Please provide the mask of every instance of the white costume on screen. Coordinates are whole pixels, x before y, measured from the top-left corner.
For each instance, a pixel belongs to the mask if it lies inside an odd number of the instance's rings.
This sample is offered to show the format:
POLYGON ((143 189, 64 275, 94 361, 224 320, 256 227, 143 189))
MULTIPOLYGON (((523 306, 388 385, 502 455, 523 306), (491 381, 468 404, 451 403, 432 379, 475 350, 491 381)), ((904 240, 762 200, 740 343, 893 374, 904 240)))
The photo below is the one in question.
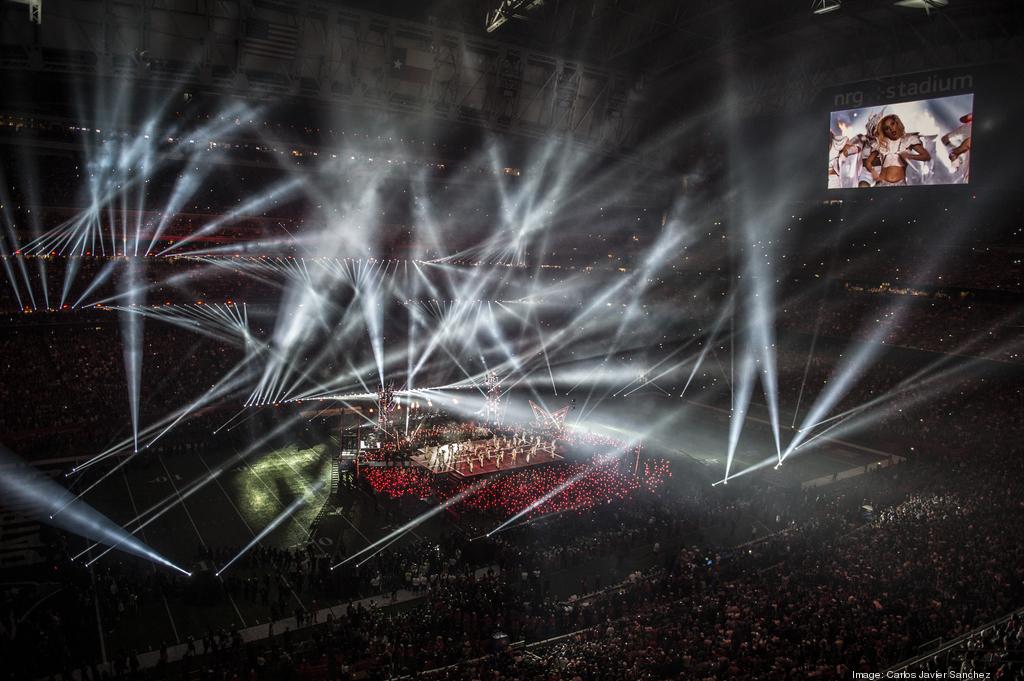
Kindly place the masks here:
POLYGON ((892 140, 883 136, 878 145, 878 150, 880 154, 883 168, 894 167, 904 167, 908 164, 899 156, 902 152, 911 150, 911 147, 923 144, 920 136, 915 133, 910 133, 903 135, 899 140, 892 140))
POLYGON ((906 169, 904 179, 896 182, 880 181, 875 186, 906 186, 910 184, 922 184, 921 170, 910 167, 911 164, 900 156, 902 152, 911 151, 911 147, 918 145, 924 146, 920 136, 915 133, 907 133, 897 140, 892 140, 884 136, 879 140, 877 148, 881 159, 882 168, 899 167, 906 169), (912 183, 910 176, 915 170, 917 171, 912 183))
POLYGON ((883 115, 885 110, 883 109, 870 115, 867 120, 865 126, 865 134, 858 136, 861 140, 861 153, 858 159, 858 183, 865 182, 870 186, 874 186, 875 181, 869 170, 865 166, 866 161, 877 148, 877 141, 875 134, 878 125, 883 115))
POLYGON ((841 169, 843 154, 843 150, 847 144, 848 138, 844 136, 839 137, 832 137, 829 153, 828 174, 828 189, 841 188, 841 169))
MULTIPOLYGON (((970 150, 966 150, 955 159, 951 161, 955 181, 962 183, 968 181, 968 175, 970 164, 970 158, 971 154, 970 150)), ((946 135, 950 141, 947 147, 950 152, 972 136, 972 128, 973 122, 969 121, 961 125, 946 135)))
POLYGON ((873 141, 866 141, 862 146, 861 152, 857 160, 857 167, 858 171, 857 178, 857 183, 864 182, 870 185, 874 185, 874 179, 870 172, 865 165, 866 162, 875 149, 875 145, 873 141))

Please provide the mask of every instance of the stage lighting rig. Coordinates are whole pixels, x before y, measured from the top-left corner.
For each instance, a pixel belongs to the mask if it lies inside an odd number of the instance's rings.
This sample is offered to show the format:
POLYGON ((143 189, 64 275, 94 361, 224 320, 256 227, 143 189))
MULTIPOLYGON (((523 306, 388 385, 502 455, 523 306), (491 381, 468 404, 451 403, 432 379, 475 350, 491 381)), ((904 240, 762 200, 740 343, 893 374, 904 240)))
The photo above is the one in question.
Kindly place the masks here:
POLYGON ((812 3, 812 10, 814 14, 819 15, 829 13, 841 9, 842 4, 841 0, 814 0, 812 3))
POLYGON ((392 427, 391 421, 393 412, 397 409, 398 405, 394 395, 395 391, 393 382, 386 385, 381 385, 377 393, 378 416, 377 429, 386 435, 391 435, 392 427))
POLYGON ((897 6, 911 8, 924 9, 927 13, 934 9, 942 9, 948 6, 948 0, 899 0, 894 4, 897 6))
POLYGON ((501 422, 501 406, 502 388, 500 379, 495 371, 489 371, 485 378, 484 383, 486 390, 485 406, 484 410, 485 418, 488 422, 499 426, 501 422))
POLYGON ((492 12, 487 12, 485 19, 485 28, 488 33, 494 32, 510 19, 525 19, 525 13, 543 4, 543 0, 502 0, 497 8, 492 12))
POLYGON ((29 9, 29 21, 40 26, 42 22, 41 18, 42 0, 12 0, 15 2, 27 5, 29 9))

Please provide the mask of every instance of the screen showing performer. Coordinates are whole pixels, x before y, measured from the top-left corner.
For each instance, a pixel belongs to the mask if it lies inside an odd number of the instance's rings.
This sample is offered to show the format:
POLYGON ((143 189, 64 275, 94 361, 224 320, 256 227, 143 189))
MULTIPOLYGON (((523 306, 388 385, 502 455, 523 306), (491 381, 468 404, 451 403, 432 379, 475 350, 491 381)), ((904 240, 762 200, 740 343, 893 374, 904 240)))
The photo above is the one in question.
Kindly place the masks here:
POLYGON ((838 189, 959 184, 967 184, 970 178, 973 114, 973 94, 953 96, 831 112, 830 123, 827 188, 838 189))

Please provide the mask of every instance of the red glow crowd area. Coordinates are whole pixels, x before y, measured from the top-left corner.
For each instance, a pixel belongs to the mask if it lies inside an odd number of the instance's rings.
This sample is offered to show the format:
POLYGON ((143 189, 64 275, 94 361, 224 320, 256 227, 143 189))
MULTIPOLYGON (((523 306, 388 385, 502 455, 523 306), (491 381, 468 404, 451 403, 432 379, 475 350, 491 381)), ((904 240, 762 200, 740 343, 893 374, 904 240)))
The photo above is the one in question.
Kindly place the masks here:
MULTIPOLYGON (((507 516, 530 510, 524 517, 533 518, 552 513, 583 511, 602 504, 625 500, 641 490, 656 491, 671 477, 671 468, 667 459, 642 457, 640 445, 631 447, 626 443, 611 437, 586 432, 571 432, 558 443, 568 451, 590 458, 554 462, 494 476, 489 482, 454 505, 452 510, 477 512, 507 516)), ((360 472, 372 490, 391 498, 412 497, 449 499, 465 492, 476 483, 437 475, 425 469, 394 465, 385 467, 367 466, 360 472)), ((458 423, 421 429, 411 436, 367 451, 367 459, 402 464, 397 459, 403 453, 428 443, 469 436, 480 429, 475 423, 458 423)))

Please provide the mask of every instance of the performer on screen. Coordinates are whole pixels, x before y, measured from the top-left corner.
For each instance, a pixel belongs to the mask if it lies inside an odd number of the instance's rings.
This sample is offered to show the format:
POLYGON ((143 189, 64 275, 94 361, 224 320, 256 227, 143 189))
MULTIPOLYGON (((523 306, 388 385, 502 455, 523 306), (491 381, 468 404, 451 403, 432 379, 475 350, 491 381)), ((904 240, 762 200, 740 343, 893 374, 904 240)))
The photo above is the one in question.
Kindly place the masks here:
MULTIPOLYGON (((859 151, 857 166, 858 171, 857 188, 868 188, 874 186, 874 177, 868 166, 868 161, 876 146, 875 131, 884 111, 879 111, 870 115, 865 125, 865 132, 857 135, 856 138, 859 151)), ((877 169, 880 173, 880 161, 876 160, 877 169)))
POLYGON ((861 150, 844 135, 837 136, 830 129, 830 143, 828 173, 828 189, 842 188, 842 172, 843 160, 848 157, 856 154, 861 150))
POLYGON ((875 136, 877 146, 869 156, 865 165, 875 181, 875 186, 907 186, 907 166, 911 161, 926 162, 931 161, 931 155, 923 144, 919 135, 915 133, 907 133, 901 119, 896 114, 890 114, 883 117, 878 124, 875 136), (874 164, 876 160, 880 162, 880 166, 874 164))
POLYGON ((958 181, 963 182, 969 181, 969 163, 972 140, 973 113, 968 113, 960 118, 961 125, 941 137, 941 141, 949 149, 948 156, 951 162, 958 181))

